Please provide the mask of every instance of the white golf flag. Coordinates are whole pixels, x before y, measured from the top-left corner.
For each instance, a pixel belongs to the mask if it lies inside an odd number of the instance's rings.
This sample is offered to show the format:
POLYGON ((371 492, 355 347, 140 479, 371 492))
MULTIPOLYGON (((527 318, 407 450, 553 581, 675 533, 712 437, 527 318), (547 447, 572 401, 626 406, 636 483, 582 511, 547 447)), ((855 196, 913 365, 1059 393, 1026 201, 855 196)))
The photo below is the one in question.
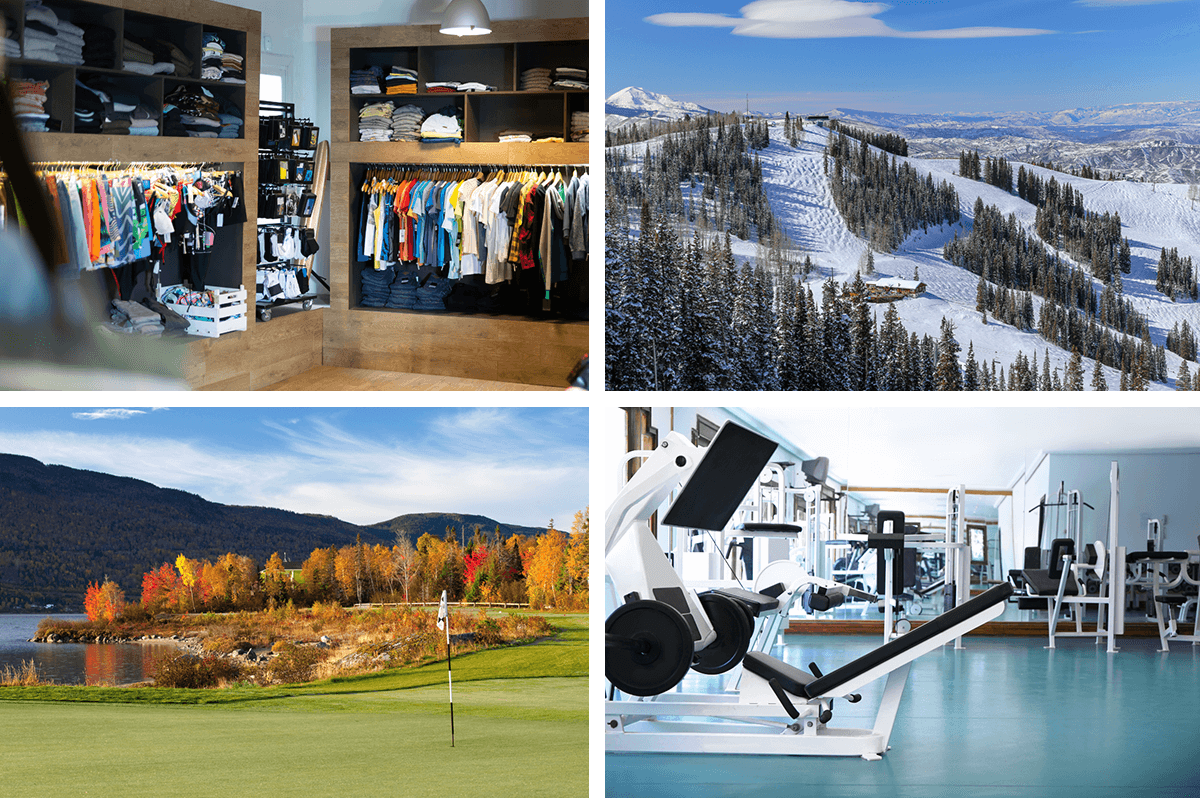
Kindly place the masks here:
POLYGON ((437 619, 437 628, 440 630, 445 629, 445 623, 448 615, 447 604, 447 594, 444 590, 442 593, 437 619))

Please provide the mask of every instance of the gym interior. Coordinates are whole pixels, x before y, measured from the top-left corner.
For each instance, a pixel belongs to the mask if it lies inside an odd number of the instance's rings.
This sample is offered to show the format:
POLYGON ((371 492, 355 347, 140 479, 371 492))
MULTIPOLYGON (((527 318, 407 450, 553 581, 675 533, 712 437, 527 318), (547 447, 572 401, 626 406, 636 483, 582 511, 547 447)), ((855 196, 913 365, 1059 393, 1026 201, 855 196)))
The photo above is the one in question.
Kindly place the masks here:
POLYGON ((776 792, 830 796, 1194 796, 1200 793, 1200 771, 1193 754, 1200 739, 1200 622, 1196 608, 1200 570, 1200 410, 1140 408, 828 408, 613 408, 602 417, 605 502, 605 783, 608 796, 718 796, 776 792))

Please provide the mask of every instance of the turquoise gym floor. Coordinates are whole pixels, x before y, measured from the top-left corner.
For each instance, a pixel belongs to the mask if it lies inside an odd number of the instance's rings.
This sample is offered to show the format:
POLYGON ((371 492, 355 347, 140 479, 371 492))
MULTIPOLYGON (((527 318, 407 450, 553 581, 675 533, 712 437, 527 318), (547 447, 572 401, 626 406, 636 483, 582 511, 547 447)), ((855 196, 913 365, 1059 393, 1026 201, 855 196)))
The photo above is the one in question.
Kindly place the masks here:
MULTIPOLYGON (((1200 646, 1173 642, 1171 653, 1158 653, 1158 638, 1118 638, 1120 653, 1109 655, 1089 638, 1058 640, 1056 651, 1045 650, 1046 638, 966 637, 963 652, 949 646, 914 661, 886 756, 880 761, 835 757, 639 754, 605 755, 606 794, 615 798, 704 798, 708 796, 757 796, 761 798, 942 798, 1127 798, 1137 796, 1196 798, 1200 795, 1200 646)), ((813 660, 826 672, 883 643, 873 636, 786 636, 782 659, 804 669, 813 660)), ((861 703, 835 702, 832 726, 872 727, 883 684, 882 678, 864 689, 861 703)), ((717 692, 722 678, 690 673, 681 687, 686 691, 717 692)))

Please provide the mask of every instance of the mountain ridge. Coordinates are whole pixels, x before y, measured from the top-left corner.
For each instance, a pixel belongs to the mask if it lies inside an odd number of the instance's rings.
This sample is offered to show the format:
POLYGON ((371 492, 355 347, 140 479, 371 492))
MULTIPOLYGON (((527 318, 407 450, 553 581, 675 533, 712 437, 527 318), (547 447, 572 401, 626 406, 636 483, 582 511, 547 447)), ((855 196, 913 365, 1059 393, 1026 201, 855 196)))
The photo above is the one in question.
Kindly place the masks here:
POLYGON ((250 556, 261 563, 275 551, 293 560, 304 560, 315 547, 352 545, 360 535, 365 544, 394 544, 396 527, 404 528, 413 544, 426 531, 441 537, 447 528, 471 519, 465 535, 470 535, 476 522, 488 533, 498 525, 504 534, 535 534, 546 530, 499 523, 491 518, 454 513, 419 513, 404 515, 369 525, 357 525, 332 517, 273 508, 223 505, 179 489, 156 486, 143 480, 50 464, 22 455, 0 454, 0 612, 21 609, 27 604, 80 606, 87 583, 112 578, 131 599, 140 596, 142 574, 184 553, 190 558, 212 560, 227 552, 250 556))

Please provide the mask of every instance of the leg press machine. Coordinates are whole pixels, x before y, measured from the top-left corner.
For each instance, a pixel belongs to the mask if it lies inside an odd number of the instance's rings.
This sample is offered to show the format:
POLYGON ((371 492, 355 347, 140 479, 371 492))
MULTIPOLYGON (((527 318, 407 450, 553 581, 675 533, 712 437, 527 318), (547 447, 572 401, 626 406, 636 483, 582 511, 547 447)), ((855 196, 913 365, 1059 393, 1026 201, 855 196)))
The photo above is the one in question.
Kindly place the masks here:
MULTIPOLYGON (((680 483, 685 483, 661 522, 667 525, 718 531, 724 528, 777 447, 773 441, 728 421, 706 449, 699 449, 678 433, 670 432, 655 451, 629 453, 648 459, 611 504, 605 519, 605 568, 622 603, 606 621, 606 676, 612 687, 605 705, 605 748, 613 752, 727 753, 851 756, 877 761, 886 752, 911 662, 1001 615, 1013 586, 1001 584, 827 674, 812 663, 807 672, 769 655, 793 602, 808 590, 817 610, 838 605, 849 595, 875 599, 843 584, 810 575, 797 564, 782 560, 765 566, 751 590, 728 588, 698 593, 687 588, 670 564, 650 530, 649 518, 680 483), (830 727, 835 699, 858 702, 856 690, 886 675, 886 686, 872 729, 830 727), (672 692, 690 668, 709 674, 730 672, 725 692, 716 694, 672 692)), ((902 545, 903 533, 879 536, 881 546, 902 545)))

